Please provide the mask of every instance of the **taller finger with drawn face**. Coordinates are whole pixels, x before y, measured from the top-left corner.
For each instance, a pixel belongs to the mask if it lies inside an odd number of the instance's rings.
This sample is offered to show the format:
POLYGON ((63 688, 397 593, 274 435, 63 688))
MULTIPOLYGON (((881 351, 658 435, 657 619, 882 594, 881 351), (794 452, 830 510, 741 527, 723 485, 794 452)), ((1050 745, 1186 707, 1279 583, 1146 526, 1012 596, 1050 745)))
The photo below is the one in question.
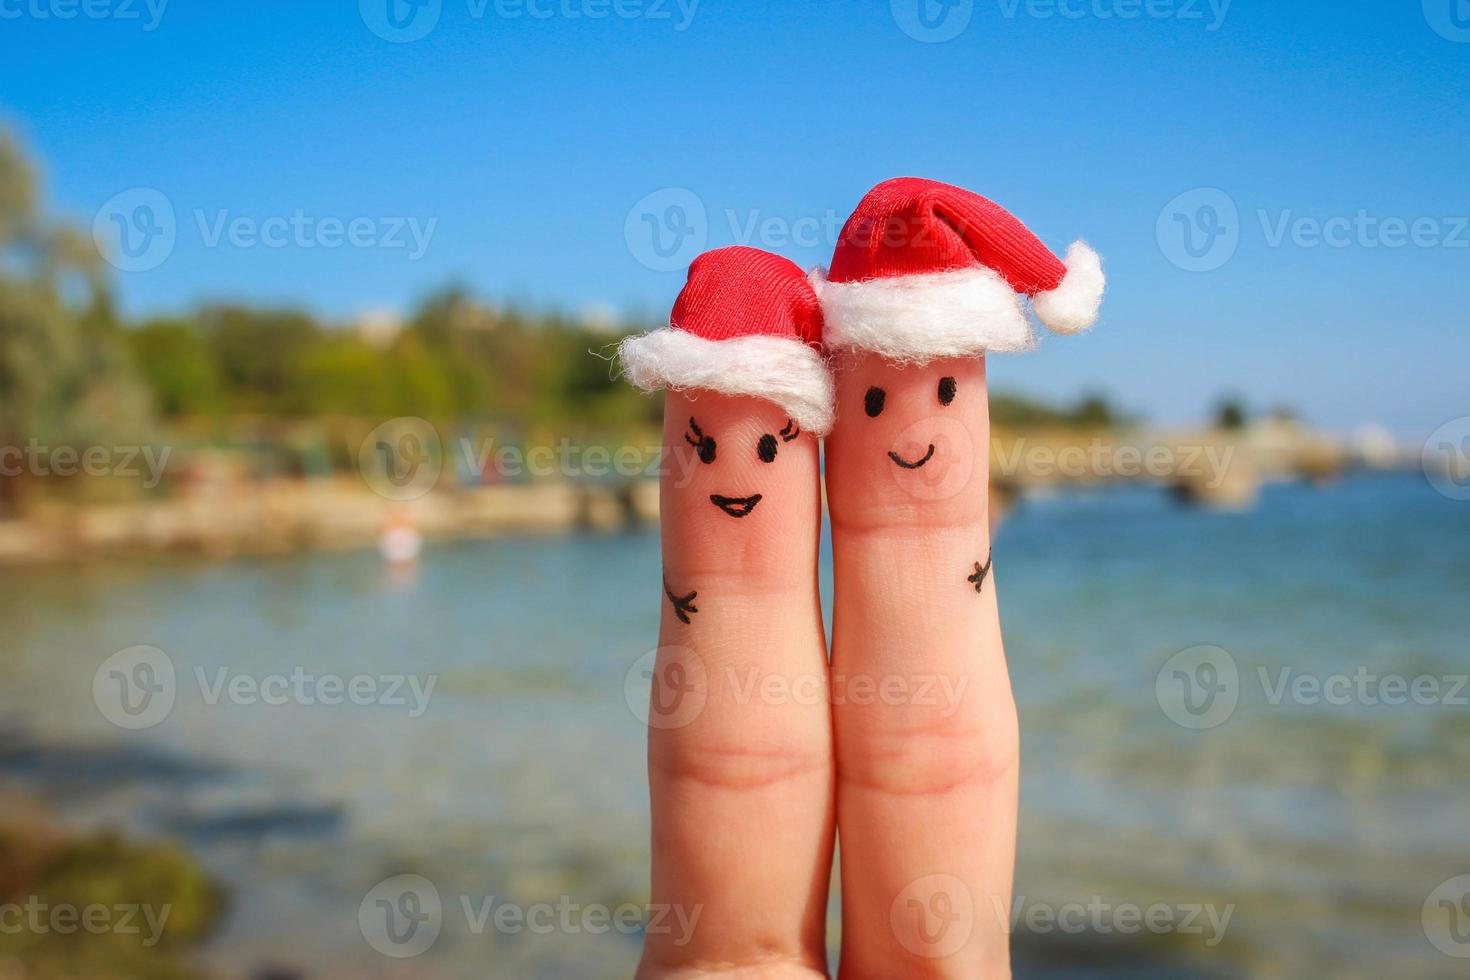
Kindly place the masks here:
POLYGON ((619 352, 628 378, 643 389, 665 388, 664 457, 660 497, 663 553, 662 616, 649 719, 649 769, 653 831, 652 901, 700 915, 691 937, 648 931, 641 975, 693 974, 717 964, 822 969, 825 961, 824 925, 833 836, 832 761, 825 644, 817 587, 820 492, 818 441, 833 419, 830 375, 820 351, 822 311, 807 277, 791 262, 752 248, 719 249, 695 259, 666 329, 625 341, 619 352))
POLYGON ((880 184, 864 198, 842 232, 829 274, 817 277, 836 382, 837 420, 827 444, 827 490, 832 523, 835 583, 832 667, 834 678, 863 677, 913 697, 875 701, 839 700, 834 703, 843 889, 843 973, 853 976, 1006 977, 1009 973, 1007 919, 993 910, 1010 908, 1017 812, 1018 733, 999 624, 988 514, 989 426, 986 354, 1026 350, 1033 341, 1025 304, 1050 329, 1068 334, 1091 326, 1104 285, 1098 257, 1079 242, 1062 262, 1008 212, 974 193, 932 181, 904 178, 880 184))

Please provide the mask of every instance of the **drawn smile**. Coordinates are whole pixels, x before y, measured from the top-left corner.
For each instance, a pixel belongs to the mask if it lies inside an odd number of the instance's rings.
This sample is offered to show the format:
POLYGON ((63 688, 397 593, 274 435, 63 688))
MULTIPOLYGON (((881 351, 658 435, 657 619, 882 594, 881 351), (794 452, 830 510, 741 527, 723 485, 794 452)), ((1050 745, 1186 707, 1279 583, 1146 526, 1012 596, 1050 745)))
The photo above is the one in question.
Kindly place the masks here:
POLYGON ((933 456, 936 450, 935 444, 930 443, 925 455, 916 461, 911 462, 904 459, 897 453, 890 451, 888 454, 890 459, 899 466, 906 469, 917 469, 925 465, 933 456))
POLYGON ((716 494, 711 494, 710 501, 715 505, 732 517, 741 518, 751 513, 762 498, 762 494, 756 494, 746 497, 729 497, 716 494))

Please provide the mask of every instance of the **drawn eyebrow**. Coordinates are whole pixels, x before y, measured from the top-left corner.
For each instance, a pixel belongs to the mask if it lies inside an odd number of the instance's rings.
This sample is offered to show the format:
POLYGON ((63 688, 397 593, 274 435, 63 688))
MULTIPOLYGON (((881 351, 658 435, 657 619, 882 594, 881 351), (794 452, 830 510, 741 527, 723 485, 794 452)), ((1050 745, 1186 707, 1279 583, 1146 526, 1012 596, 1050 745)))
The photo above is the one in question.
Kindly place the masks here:
POLYGON ((689 420, 689 427, 692 432, 699 439, 691 438, 689 433, 685 433, 685 439, 691 445, 699 447, 704 437, 704 436, 694 417, 691 416, 689 420))
POLYGON ((792 420, 788 418, 786 426, 779 432, 783 442, 789 442, 798 437, 801 433, 799 426, 792 420))

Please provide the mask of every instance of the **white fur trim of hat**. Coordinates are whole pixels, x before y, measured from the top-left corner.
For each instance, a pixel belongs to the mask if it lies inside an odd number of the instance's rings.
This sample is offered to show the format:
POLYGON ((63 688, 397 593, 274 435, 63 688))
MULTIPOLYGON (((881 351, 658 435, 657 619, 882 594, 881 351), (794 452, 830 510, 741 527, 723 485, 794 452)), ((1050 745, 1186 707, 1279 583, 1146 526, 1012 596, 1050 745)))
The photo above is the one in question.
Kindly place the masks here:
POLYGON ((831 430, 834 414, 833 383, 825 360, 814 348, 796 339, 752 334, 727 340, 709 340, 672 327, 624 339, 619 345, 618 358, 630 383, 646 391, 703 389, 730 395, 748 395, 764 398, 782 407, 804 430, 820 436, 831 430))
MULTIPOLYGON (((1026 312, 1025 294, 1015 292, 999 273, 983 265, 941 272, 887 277, 847 283, 829 282, 823 269, 813 270, 809 277, 821 300, 825 318, 824 343, 832 350, 854 349, 873 352, 895 362, 924 362, 936 358, 1025 351, 1036 347, 1036 336, 1026 312)), ((1100 259, 1094 250, 1080 240, 1069 248, 1065 262, 1067 272, 1058 288, 1031 296, 1031 310, 1043 325, 1055 333, 1070 334, 1088 329, 1097 319, 1105 285, 1100 259)))

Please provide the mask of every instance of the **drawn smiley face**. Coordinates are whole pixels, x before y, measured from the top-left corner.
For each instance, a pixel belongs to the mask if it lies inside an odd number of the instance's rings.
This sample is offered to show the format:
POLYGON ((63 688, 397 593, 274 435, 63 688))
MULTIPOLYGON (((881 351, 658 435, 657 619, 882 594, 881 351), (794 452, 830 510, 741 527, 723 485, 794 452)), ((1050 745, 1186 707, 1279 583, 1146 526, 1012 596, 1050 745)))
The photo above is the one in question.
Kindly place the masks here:
MULTIPOLYGON (((749 449, 753 449, 755 458, 762 464, 775 463, 781 444, 795 440, 801 433, 799 426, 789 418, 778 432, 762 434, 749 449)), ((715 465, 722 447, 713 435, 704 431, 695 417, 691 416, 688 423, 688 430, 685 434, 685 441, 694 448, 700 463, 711 466, 715 465)), ((744 496, 735 496, 719 493, 713 493, 708 496, 710 503, 731 517, 742 518, 750 515, 763 498, 763 494, 757 493, 744 496)), ((725 452, 731 451, 727 444, 725 452)))
MULTIPOLYGON (((922 455, 915 458, 907 458, 897 450, 890 450, 887 454, 892 463, 905 470, 918 470, 932 461, 938 448, 934 442, 930 442, 922 455)), ((882 415, 887 405, 887 392, 885 388, 871 384, 864 395, 864 413, 870 418, 876 418, 882 415)), ((941 406, 948 406, 954 401, 958 391, 958 380, 952 375, 944 375, 939 378, 936 388, 936 401, 941 406)))
POLYGON ((919 515, 921 507, 927 521, 964 520, 977 504, 973 489, 983 487, 987 472, 988 421, 983 359, 974 357, 939 358, 922 365, 892 363, 873 353, 851 354, 841 362, 835 378, 838 404, 837 423, 826 453, 829 484, 845 487, 836 506, 846 521, 859 523, 919 515))

